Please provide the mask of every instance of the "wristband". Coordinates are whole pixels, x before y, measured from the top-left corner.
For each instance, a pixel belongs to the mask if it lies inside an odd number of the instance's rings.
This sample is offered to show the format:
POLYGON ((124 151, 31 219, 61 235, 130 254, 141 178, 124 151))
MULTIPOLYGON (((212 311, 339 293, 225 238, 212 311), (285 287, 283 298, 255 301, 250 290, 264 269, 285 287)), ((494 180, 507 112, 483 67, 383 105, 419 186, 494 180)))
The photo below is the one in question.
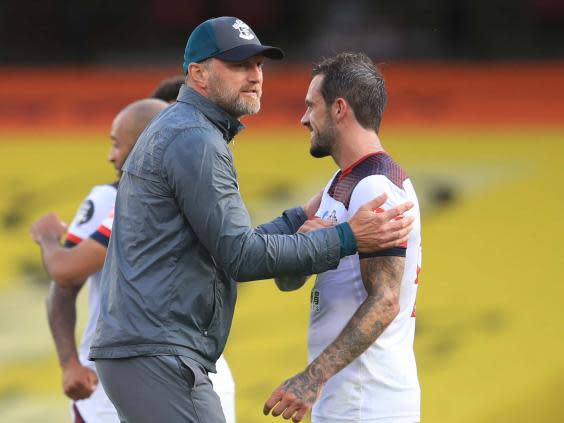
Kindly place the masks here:
POLYGON ((357 244, 354 235, 350 226, 347 222, 345 222, 335 226, 339 235, 341 245, 340 248, 340 256, 343 257, 357 253, 357 244))

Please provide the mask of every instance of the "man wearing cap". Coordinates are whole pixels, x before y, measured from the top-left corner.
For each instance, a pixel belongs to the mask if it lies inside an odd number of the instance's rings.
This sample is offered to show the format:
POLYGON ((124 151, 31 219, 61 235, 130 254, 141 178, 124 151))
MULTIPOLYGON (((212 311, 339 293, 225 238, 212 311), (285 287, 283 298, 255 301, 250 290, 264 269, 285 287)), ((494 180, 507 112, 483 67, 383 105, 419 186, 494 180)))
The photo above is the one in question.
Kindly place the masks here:
POLYGON ((319 273, 337 267, 340 258, 358 252, 371 252, 400 245, 407 239, 412 219, 393 220, 413 205, 406 203, 382 213, 374 212, 387 198, 383 195, 366 204, 346 223, 305 233, 294 233, 317 209, 319 196, 304 206, 285 211, 280 217, 254 230, 238 189, 237 178, 228 144, 241 129, 240 116, 258 113, 262 91, 262 65, 264 57, 279 59, 284 55, 278 48, 262 45, 248 25, 236 18, 223 17, 205 21, 195 29, 188 40, 184 58, 186 85, 181 88, 177 102, 161 113, 142 134, 125 164, 117 195, 114 224, 102 277, 104 283, 99 321, 90 353, 105 389, 123 421, 136 423, 167 422, 225 423, 220 403, 207 374, 215 371, 214 363, 222 352, 231 326, 236 296, 236 282, 270 278, 278 275, 319 273))

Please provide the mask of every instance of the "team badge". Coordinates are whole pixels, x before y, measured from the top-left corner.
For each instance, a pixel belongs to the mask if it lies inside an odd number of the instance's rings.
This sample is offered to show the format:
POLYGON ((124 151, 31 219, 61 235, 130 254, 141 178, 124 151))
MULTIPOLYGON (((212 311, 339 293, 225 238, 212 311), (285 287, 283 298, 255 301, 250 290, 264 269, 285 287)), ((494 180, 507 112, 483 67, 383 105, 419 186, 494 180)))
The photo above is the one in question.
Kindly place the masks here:
POLYGON ((251 40, 255 38, 255 37, 252 31, 249 26, 239 19, 237 19, 233 25, 233 28, 237 29, 239 32, 239 37, 244 39, 247 40, 251 40))
POLYGON ((95 210, 94 203, 89 199, 82 203, 77 213, 78 223, 80 225, 82 225, 90 221, 94 214, 94 208, 95 210))
POLYGON ((332 210, 331 214, 327 211, 323 214, 322 219, 324 220, 328 220, 331 224, 335 225, 339 222, 338 221, 336 214, 336 210, 332 210))

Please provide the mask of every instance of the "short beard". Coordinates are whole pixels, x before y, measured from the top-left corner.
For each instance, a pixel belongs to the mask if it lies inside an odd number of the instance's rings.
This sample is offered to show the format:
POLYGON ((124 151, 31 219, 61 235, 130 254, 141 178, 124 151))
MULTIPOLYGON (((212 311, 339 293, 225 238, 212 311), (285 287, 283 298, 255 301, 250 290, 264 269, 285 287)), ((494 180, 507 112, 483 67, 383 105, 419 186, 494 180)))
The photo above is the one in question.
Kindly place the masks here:
POLYGON ((310 149, 310 153, 313 157, 317 158, 321 158, 326 157, 332 154, 333 146, 337 135, 335 126, 329 115, 327 115, 327 126, 323 132, 314 133, 313 136, 310 149))
POLYGON ((217 78, 215 75, 211 75, 210 79, 208 95, 209 99, 235 118, 239 118, 246 115, 251 115, 259 112, 261 104, 260 102, 261 92, 259 88, 258 92, 258 97, 255 99, 242 97, 240 92, 231 89, 226 86, 221 79, 217 78))

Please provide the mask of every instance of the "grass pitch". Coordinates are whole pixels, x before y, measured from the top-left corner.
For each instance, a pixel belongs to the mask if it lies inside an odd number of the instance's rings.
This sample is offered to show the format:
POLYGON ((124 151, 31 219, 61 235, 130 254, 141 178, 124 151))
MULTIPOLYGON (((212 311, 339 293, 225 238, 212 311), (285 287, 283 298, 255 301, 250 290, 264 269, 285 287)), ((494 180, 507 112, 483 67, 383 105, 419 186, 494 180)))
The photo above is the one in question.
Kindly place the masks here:
MULTIPOLYGON (((554 422, 564 420, 560 399, 564 388, 564 333, 561 312, 564 295, 562 247, 564 192, 564 130, 457 130, 414 131, 387 130, 382 136, 385 147, 412 177, 423 208, 423 266, 417 304, 416 350, 422 389, 423 422, 554 422)), ((105 161, 108 144, 106 134, 20 134, 0 135, 0 151, 4 160, 0 173, 0 247, 0 373, 0 421, 69 422, 66 399, 62 395, 54 349, 48 333, 43 303, 48 281, 41 268, 38 250, 26 234, 32 221, 44 212, 55 210, 68 221, 92 185, 113 181, 113 171, 105 161)), ((262 416, 262 404, 278 384, 304 368, 306 357, 306 335, 310 282, 297 293, 280 293, 270 281, 242 284, 231 337, 225 354, 236 378, 238 421, 245 423, 276 421, 262 416)), ((240 135, 233 148, 242 192, 256 225, 274 216, 285 207, 303 202, 326 183, 336 169, 331 159, 318 160, 308 157, 308 135, 303 131, 250 131, 240 135)))

